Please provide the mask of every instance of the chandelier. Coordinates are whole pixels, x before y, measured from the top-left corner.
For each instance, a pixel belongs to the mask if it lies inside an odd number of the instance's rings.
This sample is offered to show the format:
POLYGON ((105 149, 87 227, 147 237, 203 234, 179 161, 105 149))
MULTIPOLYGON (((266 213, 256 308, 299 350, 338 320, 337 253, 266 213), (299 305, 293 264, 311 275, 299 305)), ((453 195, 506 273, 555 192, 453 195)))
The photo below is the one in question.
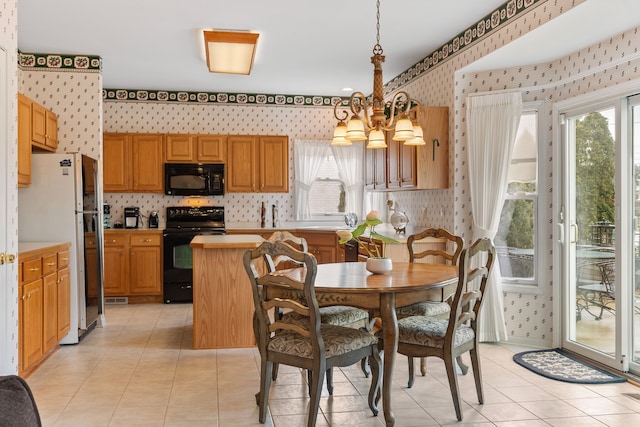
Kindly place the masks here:
POLYGON ((367 100, 364 94, 358 91, 351 94, 348 102, 352 115, 346 124, 345 120, 350 116, 347 110, 338 111, 342 106, 342 100, 338 100, 334 106, 334 116, 338 121, 331 144, 336 145, 351 145, 353 141, 363 141, 368 139, 367 149, 387 148, 384 131, 395 130, 393 141, 404 141, 404 145, 425 145, 422 128, 409 118, 409 111, 413 105, 421 105, 416 101, 411 99, 408 93, 404 91, 397 92, 390 101, 385 103, 383 86, 382 65, 385 59, 380 41, 380 1, 376 0, 376 43, 373 48, 373 55, 370 59, 374 66, 373 92, 371 100, 367 100), (368 138, 366 132, 370 132, 368 138))

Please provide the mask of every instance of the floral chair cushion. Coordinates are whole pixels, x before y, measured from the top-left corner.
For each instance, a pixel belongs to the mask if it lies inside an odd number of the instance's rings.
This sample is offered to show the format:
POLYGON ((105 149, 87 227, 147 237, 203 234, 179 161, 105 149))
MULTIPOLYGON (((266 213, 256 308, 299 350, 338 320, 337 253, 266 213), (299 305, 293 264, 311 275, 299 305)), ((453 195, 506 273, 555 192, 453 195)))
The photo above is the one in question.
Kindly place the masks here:
MULTIPOLYGON (((320 308, 321 319, 321 323, 333 325, 344 326, 350 325, 360 321, 368 319, 368 313, 365 311, 354 307, 344 306, 332 306, 320 308)), ((291 312, 283 314, 283 320, 296 323, 304 321, 305 317, 295 312, 291 312)))
POLYGON ((445 302, 422 302, 403 307, 397 308, 396 311, 397 316, 401 318, 411 316, 430 316, 437 317, 441 319, 447 319, 450 312, 450 305, 445 302))
MULTIPOLYGON (((324 342, 327 358, 339 355, 368 346, 372 345, 377 343, 377 337, 368 332, 353 328, 325 324, 321 324, 321 334, 324 342)), ((275 333, 268 343, 268 351, 283 353, 301 357, 308 358, 312 358, 312 347, 310 339, 304 337, 296 332, 283 330, 275 333)))
MULTIPOLYGON (((413 316, 398 320, 398 330, 399 342, 438 348, 443 348, 444 344, 444 338, 448 324, 448 320, 439 319, 427 316, 413 316)), ((473 329, 465 325, 461 325, 456 331, 454 339, 454 347, 457 347, 476 338, 473 329)))

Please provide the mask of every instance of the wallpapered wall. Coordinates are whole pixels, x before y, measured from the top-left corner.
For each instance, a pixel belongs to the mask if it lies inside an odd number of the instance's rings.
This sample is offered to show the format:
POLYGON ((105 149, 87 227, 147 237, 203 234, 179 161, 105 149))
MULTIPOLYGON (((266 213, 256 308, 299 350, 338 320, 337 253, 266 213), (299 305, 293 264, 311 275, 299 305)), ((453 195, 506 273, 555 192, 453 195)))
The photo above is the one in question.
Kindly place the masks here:
MULTIPOLYGON (((465 124, 466 105, 465 98, 468 93, 540 85, 552 80, 568 79, 591 66, 621 56, 639 42, 637 29, 616 37, 550 64, 481 73, 464 73, 463 68, 516 38, 536 28, 581 3, 577 0, 549 0, 534 3, 529 10, 486 35, 482 40, 448 56, 427 72, 409 81, 405 88, 424 105, 447 105, 450 110, 450 189, 434 191, 397 192, 382 196, 394 199, 415 224, 446 227, 463 236, 467 242, 472 239, 471 208, 468 187, 465 124), (562 74, 543 74, 548 68, 563 68, 562 74), (582 61, 574 61, 578 55, 582 61)), ((248 106, 183 103, 137 102, 110 99, 102 104, 104 131, 115 132, 269 134, 289 135, 290 140, 290 178, 293 183, 293 141, 297 139, 330 139, 334 124, 332 108, 320 107, 267 106, 248 106)), ((505 315, 510 339, 549 343, 553 332, 551 322, 552 273, 549 269, 547 276, 542 278, 542 294, 505 293, 505 315)), ((258 221, 260 203, 278 201, 281 207, 281 220, 294 220, 293 185, 289 194, 232 194, 204 199, 201 204, 225 205, 228 221, 258 221)), ((63 90, 66 85, 79 85, 77 90, 98 95, 92 83, 95 75, 85 80, 84 73, 59 73, 48 71, 23 71, 23 87, 45 92, 55 102, 48 106, 52 109, 68 95, 63 90), (38 79, 47 84, 35 86, 33 81, 38 79)), ((549 109, 551 101, 573 96, 638 76, 638 67, 625 66, 620 69, 600 73, 588 79, 588 83, 572 83, 564 87, 523 93, 525 101, 537 99, 545 101, 549 109)), ((105 202, 112 205, 113 219, 119 219, 125 206, 139 206, 145 216, 152 210, 160 210, 162 222, 164 206, 192 203, 188 199, 154 194, 127 194, 105 194, 105 202)), ((64 132, 71 136, 72 142, 63 141, 63 146, 82 146, 83 142, 74 136, 77 129, 94 128, 92 116, 75 115, 71 120, 68 109, 59 113, 66 123, 64 132)), ((551 131, 541 141, 549 148, 544 160, 549 171, 553 165, 551 131)), ((552 266, 551 249, 551 224, 547 230, 543 230, 548 246, 548 265, 552 266)), ((551 176, 546 173, 539 188, 551 188, 551 176)), ((99 141, 91 139, 85 146, 89 149, 99 147, 99 141)), ((550 197, 546 208, 551 215, 550 197)), ((92 97, 88 105, 97 105, 92 97)))
MULTIPOLYGON (((10 254, 16 254, 18 250, 18 228, 17 219, 18 215, 17 170, 17 93, 18 87, 17 74, 17 0, 5 0, 0 9, 0 48, 6 52, 6 61, 3 66, 0 78, 7 82, 6 93, 0 93, 6 100, 6 113, 6 129, 2 129, 3 137, 0 141, 0 151, 6 155, 6 169, 0 171, 3 175, 6 185, 0 191, 6 199, 7 207, 0 203, 0 223, 6 227, 6 241, 0 243, 0 251, 5 251, 10 254)), ((17 263, 7 264, 2 265, 0 276, 0 374, 17 374, 18 366, 18 276, 17 263)))

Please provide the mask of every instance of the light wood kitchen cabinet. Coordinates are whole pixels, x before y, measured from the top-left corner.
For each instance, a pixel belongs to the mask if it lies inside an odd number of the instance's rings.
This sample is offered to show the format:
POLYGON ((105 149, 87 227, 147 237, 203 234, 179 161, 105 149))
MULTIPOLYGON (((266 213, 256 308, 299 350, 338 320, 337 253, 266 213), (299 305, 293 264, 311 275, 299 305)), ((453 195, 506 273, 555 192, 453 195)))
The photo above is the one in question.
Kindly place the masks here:
POLYGON ((56 114, 46 108, 23 94, 18 92, 18 187, 28 187, 31 182, 31 154, 33 148, 38 149, 55 152, 58 146, 58 126, 56 114))
POLYGON ((50 245, 22 243, 19 255, 19 290, 18 294, 20 299, 18 320, 19 326, 19 374, 26 374, 30 372, 56 349, 59 341, 68 333, 70 324, 70 284, 69 251, 70 243, 54 244, 50 245))
POLYGON ((128 246, 127 237, 124 233, 118 232, 111 233, 105 230, 104 237, 104 270, 103 287, 105 296, 120 296, 128 293, 128 246))
POLYGON ((226 159, 226 135, 201 135, 179 134, 169 134, 165 136, 165 161, 169 163, 173 162, 180 163, 223 163, 226 159))
POLYGON ((70 250, 60 251, 57 254, 57 335, 58 342, 68 334, 71 328, 71 296, 70 294, 71 290, 70 250))
POLYGON ((448 188, 449 163, 448 148, 448 107, 432 107, 416 107, 412 112, 418 122, 423 129, 425 146, 406 146, 403 141, 393 141, 393 131, 386 132, 387 149, 365 149, 365 188, 369 190, 400 190, 423 189, 439 189, 448 188))
POLYGON ((162 235, 160 230, 153 231, 127 230, 105 230, 104 255, 104 292, 106 297, 128 297, 130 303, 141 302, 160 302, 162 298, 162 235))
POLYGON ((164 176, 163 163, 163 156, 162 135, 151 135, 137 134, 131 136, 132 156, 132 163, 130 172, 131 180, 131 190, 134 192, 163 192, 163 180, 164 176))
POLYGON ((43 281, 41 278, 23 285, 19 294, 21 314, 19 318, 22 341, 20 346, 21 356, 21 370, 26 371, 31 370, 43 356, 43 281))
POLYGON ((385 132, 386 149, 365 149, 365 188, 371 190, 404 190, 416 188, 416 147, 404 145, 404 141, 393 141, 394 131, 385 132))
POLYGON ((365 188, 369 190, 379 190, 386 189, 386 153, 387 149, 365 149, 365 188))
MULTIPOLYGON (((339 247, 337 234, 333 231, 319 230, 291 229, 277 229, 279 231, 287 231, 298 237, 303 237, 307 241, 308 251, 315 256, 319 264, 328 263, 339 262, 338 251, 339 247)), ((277 230, 275 229, 261 228, 259 229, 227 229, 226 234, 231 235, 244 234, 259 235, 266 240, 277 230)))
POLYGON ((402 190, 411 189, 416 187, 417 177, 416 146, 405 145, 403 141, 393 141, 393 132, 387 133, 388 171, 388 188, 402 190))
POLYGON ((130 236, 129 244, 130 264, 130 294, 162 294, 162 259, 161 234, 149 234, 137 233, 130 236))
POLYGON ((103 137, 103 183, 105 192, 138 192, 159 193, 163 192, 163 136, 156 134, 139 134, 105 133, 103 137))
POLYGON ((294 234, 305 239, 307 241, 308 251, 316 257, 318 264, 332 263, 338 261, 338 238, 336 233, 332 231, 295 231, 294 234))
POLYGON ((28 187, 31 182, 31 155, 32 151, 31 144, 31 100, 19 92, 18 97, 18 188, 28 187))
POLYGON ((288 163, 289 153, 287 136, 256 136, 228 135, 227 140, 227 157, 226 192, 288 192, 289 182, 288 171, 289 167, 288 163))
POLYGON ((31 134, 33 147, 39 148, 48 151, 56 151, 58 144, 58 124, 57 115, 37 102, 33 101, 31 103, 31 134))
POLYGON ((129 190, 129 178, 130 152, 127 134, 111 134, 105 133, 103 136, 103 186, 105 192, 124 192, 129 190))
POLYGON ((449 187, 449 133, 448 126, 449 122, 448 111, 448 107, 442 107, 425 106, 416 108, 417 122, 423 128, 425 145, 416 147, 417 167, 417 183, 416 187, 419 189, 444 189, 449 187))
POLYGON ((57 274, 57 253, 42 257, 43 287, 43 353, 54 347, 57 343, 57 316, 58 312, 57 307, 57 283, 58 279, 57 274))

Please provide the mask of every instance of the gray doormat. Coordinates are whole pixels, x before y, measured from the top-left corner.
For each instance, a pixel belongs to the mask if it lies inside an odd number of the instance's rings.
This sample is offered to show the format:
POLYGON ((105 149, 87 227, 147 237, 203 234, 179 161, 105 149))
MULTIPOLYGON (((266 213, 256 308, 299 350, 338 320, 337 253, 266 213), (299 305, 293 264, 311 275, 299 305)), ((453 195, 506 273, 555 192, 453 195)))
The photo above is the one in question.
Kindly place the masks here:
POLYGON ((627 382, 626 378, 615 375, 599 368, 588 364, 568 354, 561 349, 551 349, 547 350, 541 350, 521 352, 513 356, 514 361, 524 367, 542 376, 560 381, 583 384, 593 384, 616 383, 627 382))

